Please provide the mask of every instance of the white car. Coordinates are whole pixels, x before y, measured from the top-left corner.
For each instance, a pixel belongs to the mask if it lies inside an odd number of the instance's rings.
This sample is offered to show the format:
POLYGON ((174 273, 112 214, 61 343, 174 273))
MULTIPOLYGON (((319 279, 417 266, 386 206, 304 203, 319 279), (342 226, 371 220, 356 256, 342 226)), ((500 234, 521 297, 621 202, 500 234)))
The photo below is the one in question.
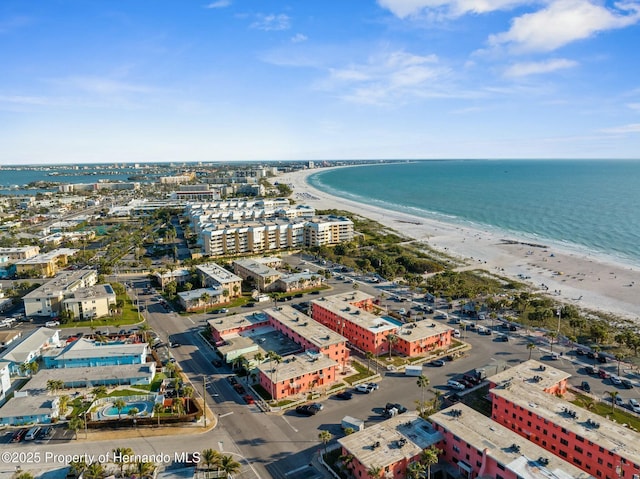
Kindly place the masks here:
POLYGON ((45 327, 55 327, 60 325, 60 322, 58 321, 48 321, 45 323, 45 327))
POLYGON ((374 389, 372 388, 367 384, 361 384, 354 387, 355 391, 367 394, 371 393, 374 389))
POLYGON ((640 404, 636 399, 632 398, 633 399, 629 399, 629 406, 632 411, 636 413, 640 413, 640 404))
POLYGON ((610 378, 611 383, 615 385, 621 385, 622 383, 621 379, 616 375, 611 375, 610 378))
POLYGON ((458 329, 454 329, 453 333, 453 337, 456 338, 460 338, 461 336, 461 334, 459 330, 458 329))
POLYGON ((461 383, 457 381, 453 380, 448 380, 447 382, 447 386, 451 388, 456 390, 460 390, 460 391, 465 389, 465 386, 461 383))

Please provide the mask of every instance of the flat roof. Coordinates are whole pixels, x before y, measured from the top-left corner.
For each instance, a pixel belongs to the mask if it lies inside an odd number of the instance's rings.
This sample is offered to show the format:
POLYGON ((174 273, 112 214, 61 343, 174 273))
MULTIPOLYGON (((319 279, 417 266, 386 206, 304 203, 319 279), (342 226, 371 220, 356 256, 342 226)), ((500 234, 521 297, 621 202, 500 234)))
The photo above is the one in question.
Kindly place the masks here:
POLYGON ((491 389, 491 393, 527 410, 551 422, 608 450, 612 451, 631 462, 640 465, 640 434, 630 429, 555 396, 541 391, 529 384, 523 383, 513 383, 508 386, 502 386, 491 389), (576 412, 575 419, 570 412, 576 412))
POLYGON ((50 296, 57 296, 59 295, 73 285, 91 275, 97 275, 96 270, 90 269, 83 269, 74 271, 66 270, 60 272, 52 279, 33 291, 24 296, 23 299, 40 298, 50 296))
POLYGON ((226 316, 219 315, 207 321, 210 327, 217 330, 222 334, 226 331, 233 329, 240 328, 256 327, 268 322, 269 319, 266 314, 259 312, 253 312, 249 313, 243 313, 226 316))
POLYGON ((23 363, 29 359, 29 355, 35 351, 37 351, 54 338, 57 340, 60 331, 42 327, 29 332, 20 342, 12 342, 0 356, 0 358, 18 364, 23 363))
POLYGON ((322 354, 313 354, 308 352, 295 355, 287 356, 278 364, 274 362, 266 361, 258 365, 258 369, 270 377, 273 368, 274 378, 279 382, 291 380, 303 375, 338 365, 336 361, 322 354))
POLYGON ((429 320, 422 320, 410 323, 406 323, 399 327, 395 334, 401 339, 412 342, 417 340, 424 339, 443 334, 453 330, 454 329, 443 323, 429 320))
POLYGON ((110 284, 101 284, 75 290, 70 297, 65 299, 66 302, 71 299, 76 300, 81 300, 93 298, 102 298, 111 296, 115 297, 115 293, 110 284))
POLYGON ((201 288, 177 293, 176 294, 186 302, 199 299, 205 293, 209 294, 210 297, 222 296, 222 288, 201 288))
POLYGON ((47 263, 53 261, 60 256, 71 256, 75 254, 79 251, 78 249, 63 248, 50 251, 46 253, 42 253, 32 257, 15 262, 20 265, 31 264, 36 264, 47 263))
POLYGON ((312 300, 310 303, 327 310, 345 320, 353 323, 374 333, 391 331, 397 329, 398 325, 393 323, 381 316, 378 316, 353 305, 357 303, 374 297, 360 291, 354 291, 346 293, 334 295, 312 300))
POLYGON ((80 338, 70 343, 65 347, 52 349, 47 351, 46 355, 55 357, 64 360, 99 358, 138 355, 142 355, 147 351, 148 347, 146 343, 121 344, 107 343, 102 343, 84 338, 80 338))
POLYGON ((570 378, 571 374, 535 360, 528 360, 489 377, 488 380, 494 384, 498 385, 508 382, 527 382, 534 385, 540 390, 544 390, 555 385, 561 381, 570 378))
POLYGON ((197 270, 210 277, 219 283, 224 284, 232 282, 238 282, 243 280, 233 273, 220 266, 215 263, 207 263, 196 266, 197 270))
POLYGON ((346 338, 304 314, 287 305, 283 305, 275 308, 264 309, 264 313, 275 320, 306 339, 315 345, 319 348, 324 348, 331 345, 340 344, 346 342, 346 338))
POLYGON ((430 423, 419 417, 416 411, 409 411, 404 413, 339 439, 338 443, 346 449, 366 468, 375 467, 383 468, 404 459, 409 459, 421 454, 423 450, 441 441, 443 437, 441 433, 435 430, 430 423))
POLYGON ((92 382, 117 378, 124 380, 127 379, 147 377, 151 376, 152 372, 152 363, 144 363, 140 364, 135 364, 104 366, 80 367, 59 368, 51 369, 40 369, 27 383, 22 389, 28 391, 35 395, 36 393, 47 394, 47 381, 53 379, 59 379, 67 383, 83 381, 90 381, 92 382))
POLYGON ((276 276, 280 277, 282 273, 275 269, 265 264, 254 259, 249 258, 240 259, 234 260, 234 264, 237 264, 242 267, 247 269, 253 274, 263 277, 272 276, 276 276))
POLYGON ((488 456, 522 479, 547 479, 552 477, 559 479, 585 479, 594 477, 575 466, 563 460, 534 443, 523 438, 516 433, 461 403, 457 404, 430 416, 430 420, 459 438, 465 443, 469 444, 478 451, 487 451, 488 456), (548 464, 544 465, 537 460, 544 458, 548 459, 548 464))
POLYGON ((24 416, 45 415, 57 416, 53 403, 58 398, 53 396, 39 395, 29 395, 21 397, 11 397, 0 409, 0 418, 8 418, 24 416))

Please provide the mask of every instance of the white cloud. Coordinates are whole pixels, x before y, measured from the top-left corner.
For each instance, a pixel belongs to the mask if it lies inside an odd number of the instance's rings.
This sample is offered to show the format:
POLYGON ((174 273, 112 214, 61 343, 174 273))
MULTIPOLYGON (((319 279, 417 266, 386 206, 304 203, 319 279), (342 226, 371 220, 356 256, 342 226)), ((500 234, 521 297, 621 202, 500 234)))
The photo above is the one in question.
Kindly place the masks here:
POLYGON ((105 95, 113 95, 131 93, 150 93, 158 90, 148 86, 135 84, 101 77, 83 77, 77 76, 56 80, 53 82, 61 85, 71 87, 77 90, 81 90, 90 93, 105 95))
POLYGON ((356 64, 341 68, 330 69, 329 77, 323 82, 322 87, 328 90, 338 91, 343 98, 352 102, 372 104, 401 103, 410 98, 416 98, 434 96, 442 96, 445 81, 451 74, 450 69, 441 65, 438 58, 434 55, 421 56, 408 53, 404 51, 395 51, 380 54, 370 58, 363 64, 356 64))
POLYGON ((507 45, 513 47, 517 51, 552 51, 572 42, 588 38, 599 32, 614 29, 627 27, 636 23, 640 20, 640 5, 632 3, 615 3, 616 9, 610 10, 603 6, 592 3, 587 0, 558 0, 553 2, 544 9, 515 18, 509 31, 490 36, 489 43, 493 46, 507 45))
POLYGON ((602 130, 606 133, 619 134, 629 134, 640 133, 640 123, 631 124, 615 127, 609 128, 602 130))
POLYGON ((291 39, 292 43, 299 43, 304 42, 309 38, 305 35, 300 33, 296 33, 291 39))
POLYGON ((448 17, 458 17, 470 13, 478 14, 510 9, 516 6, 537 3, 537 0, 377 0, 380 6, 389 10, 396 16, 402 19, 410 17, 419 17, 423 15, 430 15, 435 13, 448 17))
POLYGON ((290 28, 290 17, 285 14, 259 14, 258 18, 255 22, 251 24, 251 28, 266 31, 277 31, 286 30, 290 28))
POLYGON ((204 6, 204 8, 211 9, 225 8, 231 5, 232 2, 229 0, 219 0, 212 2, 207 5, 204 6))
POLYGON ((549 73, 563 69, 572 68, 578 65, 578 63, 574 61, 565 59, 551 59, 546 61, 536 62, 526 62, 513 64, 505 70, 505 76, 510 77, 518 77, 549 73))

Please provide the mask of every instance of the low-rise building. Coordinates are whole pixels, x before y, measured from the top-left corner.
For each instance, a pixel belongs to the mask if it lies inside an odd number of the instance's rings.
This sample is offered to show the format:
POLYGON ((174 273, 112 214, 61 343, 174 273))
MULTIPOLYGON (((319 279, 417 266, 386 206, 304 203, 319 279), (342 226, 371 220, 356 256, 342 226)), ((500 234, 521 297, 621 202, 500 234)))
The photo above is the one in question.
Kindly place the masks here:
POLYGON ((4 247, 0 248, 0 256, 7 256, 9 260, 13 262, 30 258, 35 256, 39 254, 40 250, 39 246, 24 246, 20 247, 4 247))
POLYGON ((6 394, 9 390, 11 386, 10 375, 10 363, 5 360, 0 360, 0 401, 4 401, 6 394))
POLYGON ((523 479, 551 478, 562 479, 591 479, 596 477, 584 472, 574 465, 555 456, 532 442, 524 441, 518 434, 463 404, 459 403, 429 417, 436 430, 442 435, 442 439, 436 446, 443 451, 440 458, 453 466, 459 478, 523 479))
POLYGON ((14 426, 30 424, 48 424, 59 417, 59 397, 42 395, 30 395, 28 391, 16 391, 13 397, 7 401, 5 405, 0 409, 0 424, 5 425, 14 426))
POLYGON ((36 316, 53 317, 57 316, 61 313, 63 300, 68 297, 75 291, 81 288, 86 288, 95 285, 98 277, 96 270, 90 269, 84 269, 73 271, 62 271, 53 279, 23 297, 26 317, 36 316))
POLYGON ((263 261, 259 258, 243 258, 234 260, 233 265, 235 274, 239 276, 249 284, 252 289, 256 289, 261 292, 266 292, 274 290, 272 285, 282 276, 282 273, 263 261))
POLYGON ((201 288, 177 293, 179 303, 185 311, 189 312, 207 308, 217 304, 221 304, 229 300, 224 295, 224 290, 221 288, 216 288, 210 287, 208 288, 201 288))
POLYGON ((152 383, 156 370, 156 363, 152 361, 148 363, 105 366, 78 367, 59 369, 41 369, 32 377, 25 387, 32 395, 41 394, 47 394, 47 385, 50 380, 61 380, 64 388, 92 388, 98 386, 147 385, 152 383))
POLYGON ((419 462, 423 451, 428 448, 442 441, 442 434, 434 429, 429 422, 419 417, 416 412, 409 411, 368 427, 362 430, 338 439, 338 444, 342 447, 341 456, 353 458, 348 467, 351 472, 351 476, 357 478, 370 478, 369 470, 379 470, 379 476, 391 479, 403 479, 407 477, 407 469, 413 462, 419 462))
POLYGON ((145 364, 149 349, 147 343, 140 343, 126 344, 110 342, 100 342, 84 338, 80 338, 65 345, 42 353, 43 364, 45 368, 68 368, 87 367, 110 366, 132 364, 145 364))
POLYGON ((6 361, 9 365, 9 370, 11 374, 19 374, 26 375, 27 371, 23 367, 43 356, 42 355, 49 349, 59 347, 61 344, 59 336, 59 330, 55 330, 47 328, 38 328, 26 334, 22 340, 18 342, 14 342, 8 346, 6 350, 0 353, 0 361, 6 361))
POLYGON ((116 304, 116 294, 110 284, 100 284, 76 290, 70 293, 62 302, 62 309, 71 313, 73 318, 81 321, 91 319, 101 318, 110 314, 110 307, 116 304))
POLYGON ((16 262, 16 271, 18 275, 24 275, 33 274, 30 272, 34 272, 41 277, 49 277, 53 276, 61 269, 67 265, 68 257, 76 254, 79 250, 67 248, 59 248, 46 253, 36 255, 16 262))
POLYGON ((223 296, 230 300, 239 296, 242 294, 242 278, 222 267, 214 263, 208 263, 196 266, 199 275, 203 286, 206 287, 221 288, 223 291, 223 296))

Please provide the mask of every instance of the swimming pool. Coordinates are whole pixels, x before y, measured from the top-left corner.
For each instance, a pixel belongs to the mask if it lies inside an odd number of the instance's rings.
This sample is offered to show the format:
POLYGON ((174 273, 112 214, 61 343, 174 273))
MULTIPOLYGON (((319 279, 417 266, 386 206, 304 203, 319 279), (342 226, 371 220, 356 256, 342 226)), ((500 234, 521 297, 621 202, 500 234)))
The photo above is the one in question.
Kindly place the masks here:
POLYGON ((111 418, 121 416, 129 416, 130 411, 135 408, 139 411, 134 415, 139 416, 149 414, 153 409, 152 403, 144 401, 135 401, 133 402, 127 402, 126 404, 120 411, 112 404, 103 408, 101 411, 101 416, 105 418, 111 418))

